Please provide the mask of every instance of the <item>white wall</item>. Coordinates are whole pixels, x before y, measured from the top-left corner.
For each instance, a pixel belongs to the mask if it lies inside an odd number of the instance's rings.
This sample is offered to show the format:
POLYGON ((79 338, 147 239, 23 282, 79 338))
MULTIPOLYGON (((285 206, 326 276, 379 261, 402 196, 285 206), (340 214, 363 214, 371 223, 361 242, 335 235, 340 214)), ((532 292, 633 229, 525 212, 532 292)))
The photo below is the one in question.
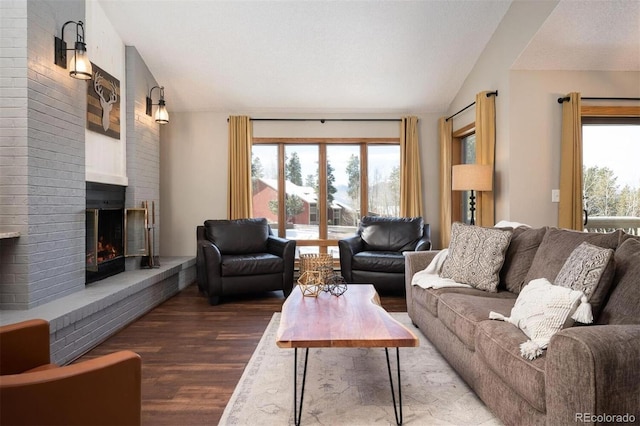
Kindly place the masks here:
MULTIPOLYGON (((558 203, 551 203, 551 190, 560 188, 560 151, 562 106, 556 100, 570 92, 580 92, 583 97, 640 97, 640 72, 551 71, 511 71, 510 76, 510 87, 508 140, 510 155, 506 164, 510 185, 510 197, 502 202, 507 204, 511 219, 537 226, 548 225, 557 226, 557 215, 558 203)), ((591 102, 596 105, 606 105, 611 103, 591 102)), ((590 104, 588 100, 582 104, 590 104)))
MULTIPOLYGON (((93 131, 85 130, 86 150, 86 180, 89 181, 128 186, 126 167, 126 81, 125 56, 125 45, 111 24, 99 3, 94 0, 86 0, 86 11, 85 40, 87 44, 87 52, 91 62, 95 64, 116 78, 120 81, 120 140, 93 131)), ((86 84, 92 84, 91 80, 86 84)))
MULTIPOLYGON (((482 54, 449 108, 449 114, 452 114, 475 100, 475 96, 478 92, 499 90, 496 100, 496 140, 495 181, 494 185, 496 221, 503 219, 517 219, 511 216, 509 200, 512 194, 510 187, 509 171, 510 157, 509 135, 510 111, 509 107, 510 91, 510 69, 512 65, 542 24, 557 5, 558 1, 519 1, 513 2, 482 54)), ((454 130, 475 121, 475 109, 471 108, 454 119, 454 130)))
MULTIPOLYGON (((228 139, 227 114, 217 113, 172 113, 170 124, 161 128, 161 189, 163 228, 160 243, 160 253, 164 256, 195 255, 195 228, 207 219, 225 219, 227 212, 227 183, 228 139)), ((327 122, 323 124, 318 122, 264 122, 256 121, 253 126, 254 137, 399 137, 399 122, 327 122)), ((418 115, 423 167, 423 180, 425 211, 425 221, 434 225, 438 219, 438 177, 437 118, 443 113, 418 115)), ((269 115, 269 117, 348 118, 380 118, 381 116, 311 114, 306 116, 293 114, 269 115)), ((399 118, 396 114, 385 118, 399 118)), ((267 115, 255 113, 256 117, 267 115)))

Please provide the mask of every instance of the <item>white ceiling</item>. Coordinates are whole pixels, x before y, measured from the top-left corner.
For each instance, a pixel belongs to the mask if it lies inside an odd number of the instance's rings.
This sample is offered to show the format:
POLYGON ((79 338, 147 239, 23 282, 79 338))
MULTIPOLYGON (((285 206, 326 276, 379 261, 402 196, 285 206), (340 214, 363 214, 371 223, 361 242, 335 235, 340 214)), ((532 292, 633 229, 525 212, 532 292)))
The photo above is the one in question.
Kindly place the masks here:
POLYGON ((514 69, 545 70, 640 71, 640 1, 636 0, 579 1, 573 0, 564 0, 559 3, 513 66, 514 69))
MULTIPOLYGON (((386 112, 440 112, 446 110, 509 7, 511 0, 333 1, 258 0, 248 1, 186 0, 99 0, 100 5, 126 45, 134 45, 159 83, 164 86, 168 110, 174 111, 267 112, 386 112)), ((563 0, 515 64, 518 69, 600 69, 610 66, 593 55, 607 53, 607 62, 621 69, 640 70, 640 2, 633 0, 616 0, 603 2, 563 0), (579 21, 567 25, 566 16, 575 9, 580 10, 579 21), (584 68, 584 64, 598 64, 600 68, 584 68), (626 49, 627 54, 616 54, 619 48, 626 49)))

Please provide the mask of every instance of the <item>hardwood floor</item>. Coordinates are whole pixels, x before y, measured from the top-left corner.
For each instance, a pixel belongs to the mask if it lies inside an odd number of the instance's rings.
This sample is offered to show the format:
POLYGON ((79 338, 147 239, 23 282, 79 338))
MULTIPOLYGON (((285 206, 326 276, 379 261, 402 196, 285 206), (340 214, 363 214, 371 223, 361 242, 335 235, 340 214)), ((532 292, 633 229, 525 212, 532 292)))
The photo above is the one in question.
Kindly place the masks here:
MULTIPOLYGON (((161 305, 157 307, 79 359, 83 360, 124 349, 132 350, 141 355, 143 361, 142 374, 142 425, 208 425, 217 424, 231 395, 274 312, 280 312, 284 298, 281 292, 227 299, 220 305, 210 306, 204 296, 198 293, 197 285, 193 284, 161 305)), ((381 295, 382 307, 391 312, 406 312, 406 302, 404 296, 389 296, 381 295)))

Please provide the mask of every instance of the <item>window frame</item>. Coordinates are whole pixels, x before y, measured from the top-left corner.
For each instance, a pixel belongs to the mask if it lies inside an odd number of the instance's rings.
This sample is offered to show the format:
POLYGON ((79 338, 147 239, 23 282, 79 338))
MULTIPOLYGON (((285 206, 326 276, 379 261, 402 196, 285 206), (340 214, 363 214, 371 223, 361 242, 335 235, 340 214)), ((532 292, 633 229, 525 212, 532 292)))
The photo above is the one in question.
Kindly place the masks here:
MULTIPOLYGON (((452 132, 452 151, 451 160, 452 166, 462 164, 463 140, 469 136, 475 134, 476 128, 474 121, 452 132)), ((451 190, 451 218, 452 222, 462 222, 464 218, 464 215, 462 211, 462 198, 463 192, 451 190)))
MULTIPOLYGON (((635 125, 640 125, 640 106, 636 106, 620 105, 616 106, 608 105, 581 105, 580 118, 581 122, 580 126, 582 131, 584 125, 618 125, 622 124, 635 125)), ((586 207, 584 203, 584 176, 580 193, 576 195, 582 199, 582 207, 586 215, 586 207)), ((584 151, 584 145, 580 148, 584 151)), ((584 168, 584 161, 581 167, 584 168)), ((585 230, 588 229, 585 223, 585 230)), ((581 139, 581 146, 583 144, 581 139)))
MULTIPOLYGON (((400 145, 400 138, 364 138, 299 138, 277 137, 252 137, 252 145, 277 145, 278 159, 278 204, 281 206, 285 205, 285 147, 293 145, 318 145, 319 151, 318 160, 319 164, 318 177, 319 182, 327 182, 327 145, 341 145, 360 146, 360 212, 368 212, 368 146, 383 145, 400 145)), ((298 246, 319 246, 319 253, 328 253, 328 247, 338 246, 338 240, 328 239, 328 221, 327 190, 326 185, 319 185, 319 192, 316 207, 320 238, 313 240, 296 240, 298 246)), ((285 209, 278 209, 278 222, 282 224, 286 223, 285 209)), ((278 237, 286 238, 285 226, 278 226, 278 237)))

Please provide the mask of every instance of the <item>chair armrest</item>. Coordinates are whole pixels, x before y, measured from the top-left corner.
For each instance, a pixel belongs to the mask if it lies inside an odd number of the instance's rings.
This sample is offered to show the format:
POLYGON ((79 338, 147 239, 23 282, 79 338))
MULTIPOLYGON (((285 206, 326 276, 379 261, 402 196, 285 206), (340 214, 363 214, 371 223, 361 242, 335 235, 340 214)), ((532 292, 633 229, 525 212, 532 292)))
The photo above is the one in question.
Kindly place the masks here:
POLYGON ((431 249, 432 245, 430 237, 430 225, 428 224, 424 224, 423 227, 423 235, 416 245, 415 251, 426 251, 431 249))
POLYGON ((429 236, 423 236, 418 242, 416 246, 415 251, 427 251, 431 249, 432 244, 429 236))
POLYGON ((272 235, 269 235, 267 241, 267 252, 277 256, 283 258, 288 254, 295 257, 295 244, 295 240, 290 240, 272 235), (291 250, 291 246, 294 247, 293 251, 291 250))
POLYGON ((221 268, 221 262, 222 262, 220 250, 214 244, 209 241, 201 240, 202 242, 200 247, 204 256, 204 270, 206 274, 206 280, 207 286, 206 291, 210 299, 211 297, 219 297, 222 293, 221 268))
POLYGON ((413 310, 412 299, 413 286, 411 284, 412 277, 417 272, 423 270, 428 266, 439 251, 438 249, 433 251, 429 250, 430 251, 407 251, 403 252, 405 259, 405 291, 407 303, 407 309, 411 316, 413 310))
POLYGON ((5 376, 0 377, 0 424, 35 424, 94 425, 100 424, 139 425, 141 421, 141 358, 135 353, 128 350, 115 353, 78 363, 43 371, 5 376))
POLYGON ((40 319, 33 319, 0 327, 0 375, 17 374, 39 366, 45 365, 50 363, 50 331, 48 322, 40 319))
POLYGON ((353 282, 352 269, 352 259, 354 255, 362 251, 363 251, 364 246, 362 238, 358 235, 352 237, 346 238, 338 241, 341 270, 341 274, 347 283, 353 282))
POLYGON ((267 241, 267 249, 269 253, 276 255, 282 258, 284 262, 283 289, 286 298, 291 293, 293 286, 293 278, 295 259, 295 255, 296 241, 270 235, 267 241))
POLYGON ((573 327, 563 330, 552 337, 547 350, 546 371, 546 405, 549 424, 570 424, 579 423, 594 424, 593 420, 575 417, 580 414, 603 415, 620 415, 629 414, 640 420, 640 340, 640 325, 604 325, 594 326, 573 327))

